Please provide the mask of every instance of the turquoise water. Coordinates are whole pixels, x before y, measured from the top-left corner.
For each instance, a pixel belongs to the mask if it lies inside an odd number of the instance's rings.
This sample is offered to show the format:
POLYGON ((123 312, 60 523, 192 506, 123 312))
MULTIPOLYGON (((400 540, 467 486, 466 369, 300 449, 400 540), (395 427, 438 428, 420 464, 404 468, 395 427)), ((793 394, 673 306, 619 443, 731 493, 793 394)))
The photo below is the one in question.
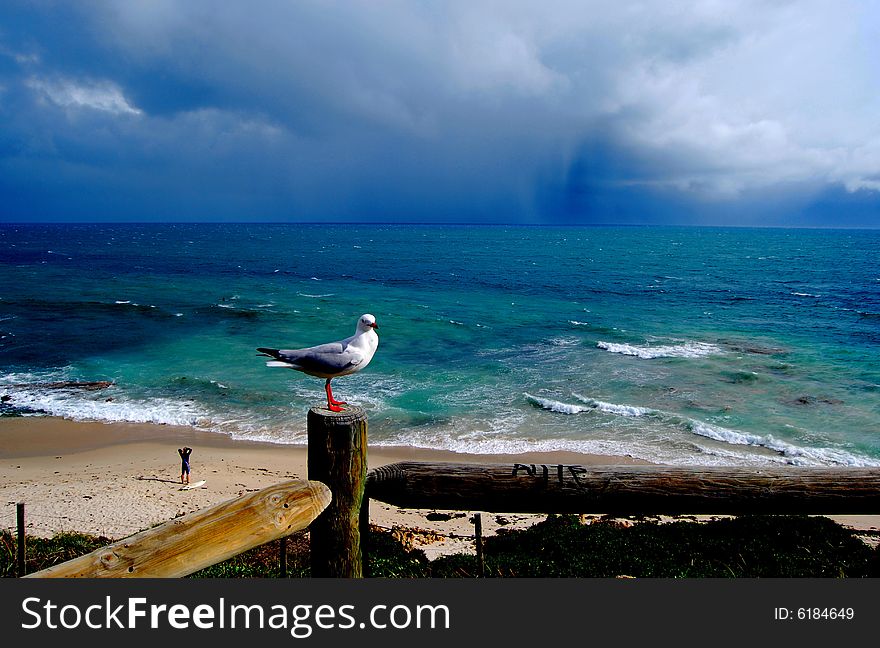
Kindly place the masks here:
POLYGON ((347 337, 363 312, 377 316, 381 345, 372 363, 363 373, 333 381, 336 395, 369 410, 371 444, 414 446, 486 453, 562 450, 621 454, 677 464, 727 464, 880 465, 880 231, 679 228, 278 225, 226 225, 0 225, 0 390, 4 415, 52 414, 77 419, 188 424, 236 437, 292 443, 305 442, 305 409, 323 400, 323 381, 291 371, 267 368, 254 350, 258 346, 296 348, 347 337), (112 380, 106 390, 63 389, 50 382, 112 380))

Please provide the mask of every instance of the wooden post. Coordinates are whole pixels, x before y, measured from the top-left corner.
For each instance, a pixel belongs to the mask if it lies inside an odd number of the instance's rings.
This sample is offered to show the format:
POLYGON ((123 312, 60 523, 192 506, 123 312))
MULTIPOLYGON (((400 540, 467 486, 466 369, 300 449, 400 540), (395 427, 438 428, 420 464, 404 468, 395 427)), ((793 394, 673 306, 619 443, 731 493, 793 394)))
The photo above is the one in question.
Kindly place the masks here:
POLYGON ((310 526, 310 556, 312 577, 336 577, 359 578, 363 576, 359 521, 366 480, 367 462, 367 420, 365 411, 361 407, 350 406, 341 412, 332 412, 322 407, 312 407, 308 413, 308 479, 322 481, 330 488, 333 498, 331 505, 310 526))
POLYGON ((370 577, 370 567, 369 563, 370 551, 370 518, 369 514, 370 508, 370 499, 365 495, 362 500, 360 512, 360 540, 362 563, 362 569, 363 577, 370 577))
POLYGON ((293 480, 263 489, 169 521, 157 527, 143 531, 86 555, 29 575, 28 578, 56 578, 141 577, 164 578, 185 576, 257 546, 273 541, 307 527, 330 502, 332 493, 320 482, 293 480))
POLYGON ((26 550, 25 527, 25 502, 19 502, 16 507, 17 511, 17 554, 18 576, 22 577, 26 575, 26 550))
POLYGON ((285 578, 287 577, 287 535, 279 539, 279 550, 280 572, 280 577, 285 578))
POLYGON ((478 569, 478 577, 483 578, 485 577, 485 564, 483 548, 482 529, 482 523, 481 512, 474 515, 475 533, 475 544, 478 569))

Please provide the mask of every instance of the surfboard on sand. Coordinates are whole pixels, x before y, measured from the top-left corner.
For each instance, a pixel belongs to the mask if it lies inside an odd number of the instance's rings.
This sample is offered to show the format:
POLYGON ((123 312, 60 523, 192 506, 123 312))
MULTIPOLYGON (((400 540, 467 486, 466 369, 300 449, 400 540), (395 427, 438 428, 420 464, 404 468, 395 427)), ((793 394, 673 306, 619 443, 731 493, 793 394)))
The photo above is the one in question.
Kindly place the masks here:
POLYGON ((206 484, 206 480, 202 480, 195 482, 182 487, 178 490, 184 491, 182 490, 189 490, 202 487, 206 484))

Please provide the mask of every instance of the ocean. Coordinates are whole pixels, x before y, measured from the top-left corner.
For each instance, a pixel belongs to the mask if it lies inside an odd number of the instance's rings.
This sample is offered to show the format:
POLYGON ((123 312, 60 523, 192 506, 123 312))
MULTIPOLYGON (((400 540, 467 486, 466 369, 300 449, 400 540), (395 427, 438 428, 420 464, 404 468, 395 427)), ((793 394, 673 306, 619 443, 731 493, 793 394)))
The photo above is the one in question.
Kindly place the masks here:
POLYGON ((379 324, 379 351, 366 371, 333 381, 336 398, 363 405, 370 417, 370 443, 490 454, 556 450, 622 455, 677 465, 739 465, 880 466, 880 231, 739 228, 238 224, 0 225, 0 416, 60 416, 76 420, 151 422, 188 425, 242 439, 304 444, 307 408, 324 400, 323 381, 292 371, 266 367, 255 347, 298 348, 350 336, 361 313, 374 313, 379 324), (111 385, 75 385, 106 380, 111 385))

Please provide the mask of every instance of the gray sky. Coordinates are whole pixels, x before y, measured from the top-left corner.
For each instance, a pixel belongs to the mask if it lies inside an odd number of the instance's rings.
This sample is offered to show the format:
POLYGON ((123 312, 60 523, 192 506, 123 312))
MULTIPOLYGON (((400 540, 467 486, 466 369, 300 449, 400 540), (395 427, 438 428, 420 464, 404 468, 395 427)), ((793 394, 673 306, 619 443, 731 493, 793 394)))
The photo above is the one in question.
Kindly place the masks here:
POLYGON ((5 1, 0 11, 0 218, 7 221, 62 220, 287 220, 617 223, 673 223, 880 226, 880 7, 866 1, 751 1, 360 2, 155 0, 73 3, 5 1))

